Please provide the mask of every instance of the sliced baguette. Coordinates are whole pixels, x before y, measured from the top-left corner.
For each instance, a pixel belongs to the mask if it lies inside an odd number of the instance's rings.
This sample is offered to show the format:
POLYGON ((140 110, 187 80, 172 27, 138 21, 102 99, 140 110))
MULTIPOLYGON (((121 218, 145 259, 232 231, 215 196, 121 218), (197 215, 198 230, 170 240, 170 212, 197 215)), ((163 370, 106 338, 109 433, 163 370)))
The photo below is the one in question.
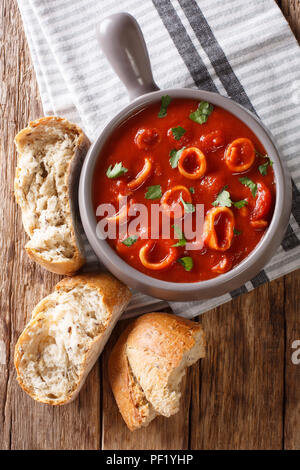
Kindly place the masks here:
POLYGON ((25 248, 29 256, 45 268, 58 274, 73 275, 84 263, 84 253, 78 231, 80 226, 77 203, 77 196, 79 177, 82 163, 90 144, 88 139, 78 126, 58 117, 44 117, 29 123, 28 127, 20 131, 15 138, 16 147, 19 154, 15 178, 15 197, 22 210, 22 218, 24 227, 30 239, 25 248))
POLYGON ((88 374, 101 352, 116 322, 130 300, 131 294, 127 287, 109 274, 86 274, 64 279, 56 285, 55 291, 40 301, 33 311, 32 318, 19 338, 15 348, 15 365, 17 372, 17 379, 21 387, 34 399, 40 402, 52 405, 62 405, 73 401, 78 394, 88 374))
POLYGON ((113 349, 109 359, 109 377, 114 396, 120 411, 128 427, 132 431, 148 424, 158 415, 169 417, 179 411, 181 393, 180 385, 187 368, 193 364, 200 358, 205 357, 205 341, 203 329, 199 324, 176 316, 164 313, 151 313, 140 317, 132 322, 126 330, 121 335, 113 349))

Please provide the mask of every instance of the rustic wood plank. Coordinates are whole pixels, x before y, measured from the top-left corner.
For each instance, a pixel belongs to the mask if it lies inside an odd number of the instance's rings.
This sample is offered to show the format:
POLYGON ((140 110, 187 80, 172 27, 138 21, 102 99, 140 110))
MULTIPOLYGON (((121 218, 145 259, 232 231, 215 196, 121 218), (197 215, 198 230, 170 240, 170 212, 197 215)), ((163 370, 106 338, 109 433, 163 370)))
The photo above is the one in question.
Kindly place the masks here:
POLYGON ((262 286, 254 291, 203 315, 202 323, 207 336, 208 345, 207 358, 201 362, 200 373, 194 376, 192 392, 191 425, 191 449, 281 449, 283 436, 282 415, 284 388, 283 383, 284 367, 284 283, 281 279, 268 285, 262 286))
POLYGON ((100 442, 99 409, 100 410, 99 366, 95 367, 77 401, 65 407, 55 409, 43 405, 37 404, 23 393, 16 382, 13 361, 14 346, 34 305, 44 296, 48 294, 60 277, 47 272, 29 260, 24 250, 26 239, 22 226, 20 213, 16 206, 13 195, 13 183, 16 160, 13 142, 14 134, 28 123, 28 119, 35 119, 43 114, 34 73, 18 9, 15 0, 1 0, 0 5, 1 27, 1 82, 0 86, 1 122, 1 188, 0 227, 1 237, 0 264, 2 268, 0 274, 1 313, 0 320, 0 374, 0 448, 29 449, 98 449, 100 442))
POLYGON ((300 4, 299 0, 280 0, 280 5, 279 5, 290 26, 298 41, 300 41, 300 4))
POLYGON ((129 322, 121 321, 117 326, 102 356, 102 385, 103 389, 102 394, 103 398, 102 419, 102 449, 118 450, 119 449, 130 450, 151 449, 149 450, 174 449, 188 449, 189 441, 189 418, 191 378, 193 372, 192 367, 188 372, 187 376, 183 379, 183 396, 180 413, 168 419, 162 417, 158 417, 150 423, 148 427, 133 432, 129 431, 122 418, 119 412, 116 404, 108 381, 107 370, 108 357, 112 348, 120 334, 129 322))
MULTIPOLYGON (((291 347, 295 340, 300 340, 300 299, 299 295, 300 289, 300 271, 293 273, 285 278, 285 307, 286 329, 286 352, 285 389, 285 402, 284 423, 285 427, 284 444, 285 449, 296 450, 300 450, 300 364, 294 364, 292 361, 292 353, 296 351, 291 347)), ((297 349, 299 350, 299 345, 297 349)))

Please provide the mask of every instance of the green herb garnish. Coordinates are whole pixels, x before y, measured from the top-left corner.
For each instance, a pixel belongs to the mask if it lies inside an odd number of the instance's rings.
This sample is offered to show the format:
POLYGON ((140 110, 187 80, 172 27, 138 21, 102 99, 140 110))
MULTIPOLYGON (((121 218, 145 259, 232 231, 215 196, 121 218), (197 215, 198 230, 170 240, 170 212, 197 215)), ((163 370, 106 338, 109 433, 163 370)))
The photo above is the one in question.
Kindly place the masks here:
POLYGON ((195 191, 194 187, 190 187, 189 190, 191 193, 192 194, 196 193, 195 192, 195 191))
POLYGON ((168 95, 163 95, 161 99, 161 105, 160 110, 158 114, 158 117, 161 118, 165 117, 167 114, 167 108, 171 101, 171 97, 168 95))
POLYGON ((190 257, 183 257, 176 260, 181 264, 182 264, 184 268, 186 271, 190 271, 193 267, 193 259, 190 257))
POLYGON ((230 194, 227 190, 228 186, 225 186, 220 192, 217 197, 215 201, 211 204, 216 207, 218 206, 225 207, 231 207, 232 203, 230 196, 230 194))
POLYGON ((180 138, 184 135, 186 131, 183 127, 179 126, 175 128, 170 129, 172 130, 172 133, 175 140, 180 140, 180 138))
POLYGON ((179 239, 177 243, 171 246, 175 247, 178 247, 186 245, 186 240, 179 226, 177 225, 173 225, 174 231, 178 237, 179 239))
POLYGON ((216 199, 212 204, 213 206, 218 207, 216 206, 225 207, 229 207, 233 206, 239 209, 243 207, 248 204, 247 200, 233 201, 232 202, 231 197, 229 191, 227 191, 228 186, 225 186, 222 190, 218 195, 216 199))
POLYGON ((128 247, 132 246, 136 241, 137 241, 138 237, 134 235, 134 236, 129 237, 122 241, 123 244, 128 247))
POLYGON ((261 158, 267 159, 264 164, 259 165, 258 169, 262 176, 265 176, 267 173, 268 166, 272 166, 273 164, 272 160, 270 158, 267 154, 265 155, 261 154, 260 152, 256 151, 256 156, 260 157, 261 158))
POLYGON ((191 203, 186 202, 183 200, 182 193, 180 195, 180 201, 182 202, 184 209, 185 212, 187 213, 191 213, 195 212, 195 206, 191 203))
POLYGON ((174 168, 176 168, 178 164, 179 159, 182 153, 185 148, 186 147, 182 147, 180 150, 172 149, 170 152, 170 156, 171 158, 169 159, 171 167, 174 168))
POLYGON ((232 201, 233 206, 237 208, 238 209, 242 208, 243 207, 248 204, 248 201, 246 200, 242 200, 238 201, 235 201, 237 202, 232 201))
POLYGON ((237 230, 234 226, 234 228, 233 231, 236 236, 237 234, 237 236, 241 234, 242 232, 237 230))
POLYGON ((201 101, 198 106, 197 110, 193 112, 189 115, 189 118, 193 121, 199 124, 203 124, 208 121, 207 120, 209 116, 212 112, 214 108, 213 105, 207 102, 203 101, 201 101))
POLYGON ((116 178, 125 174, 128 170, 127 168, 123 167, 121 162, 114 164, 114 167, 112 167, 112 165, 109 166, 106 173, 107 177, 112 179, 116 178))
POLYGON ((252 180, 247 177, 242 177, 244 178, 239 178, 239 181, 244 185, 248 187, 251 191, 253 197, 255 198, 257 193, 257 184, 252 181, 252 180))
POLYGON ((145 194, 145 198, 148 199, 152 199, 150 200, 161 198, 162 194, 161 186, 159 185, 155 185, 147 187, 147 191, 145 194))

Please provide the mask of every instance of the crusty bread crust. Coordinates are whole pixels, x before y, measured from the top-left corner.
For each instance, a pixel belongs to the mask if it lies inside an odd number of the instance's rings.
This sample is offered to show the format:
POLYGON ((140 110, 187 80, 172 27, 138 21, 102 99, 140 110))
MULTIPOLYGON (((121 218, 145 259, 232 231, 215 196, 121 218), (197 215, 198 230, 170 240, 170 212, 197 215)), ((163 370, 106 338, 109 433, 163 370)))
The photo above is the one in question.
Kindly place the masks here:
POLYGON ((87 376, 103 349, 108 339, 115 324, 126 307, 131 297, 131 293, 127 286, 122 283, 109 274, 103 273, 97 274, 86 274, 63 279, 54 287, 57 292, 67 292, 78 286, 86 285, 96 290, 102 297, 102 302, 109 312, 109 316, 105 325, 100 334, 95 337, 87 350, 83 355, 82 363, 78 381, 68 395, 59 401, 49 398, 41 397, 31 388, 27 386, 22 375, 20 366, 24 352, 28 343, 32 342, 32 331, 35 325, 42 321, 47 307, 51 301, 48 296, 41 300, 32 313, 31 319, 18 339, 15 349, 14 361, 17 373, 17 378, 18 382, 24 391, 30 395, 33 399, 39 402, 51 405, 63 405, 72 402, 77 396, 84 383, 87 376))
POLYGON ((130 368, 126 352, 127 344, 127 339, 135 325, 131 323, 126 330, 122 333, 114 347, 109 358, 108 367, 110 384, 119 409, 129 429, 133 431, 143 426, 146 426, 151 420, 155 418, 156 414, 150 403, 149 404, 143 395, 142 390, 136 391, 133 385, 134 383, 134 378, 130 368))
MULTIPOLYGON (((174 371, 181 366, 183 360, 195 346, 197 341, 199 347, 196 357, 192 357, 186 361, 186 368, 200 358, 205 356, 205 341, 203 329, 200 324, 191 321, 171 314, 161 313, 149 313, 134 320, 120 336, 112 351, 109 360, 109 379, 119 409, 128 428, 132 431, 148 424, 156 415, 161 414, 168 416, 179 411, 174 409, 171 413, 156 409, 153 405, 149 396, 141 386, 139 380, 143 374, 149 379, 148 371, 156 367, 155 374, 156 386, 163 388, 174 371), (129 355, 132 348, 135 359, 135 376, 131 368, 129 355), (142 393, 137 395, 132 384, 138 383, 142 393)), ((154 388, 152 383, 149 388, 154 388)))
MULTIPOLYGON (((69 214, 67 221, 74 249, 74 253, 71 259, 66 258, 62 260, 48 260, 42 253, 30 246, 26 246, 25 248, 29 256, 42 266, 52 272, 64 275, 72 275, 81 268, 85 261, 83 246, 79 234, 81 227, 79 216, 77 197, 77 193, 80 173, 83 161, 90 145, 89 140, 80 127, 63 118, 52 116, 43 117, 35 121, 29 122, 29 125, 18 133, 15 138, 16 147, 19 154, 15 180, 15 196, 17 202, 23 211, 22 202, 18 196, 18 179, 21 169, 19 165, 22 149, 32 135, 37 129, 43 133, 43 127, 49 125, 57 125, 62 126, 68 132, 73 132, 78 134, 78 141, 74 155, 68 166, 65 178, 68 194, 68 207, 66 208, 69 214)), ((28 236, 32 235, 27 230, 28 236)))

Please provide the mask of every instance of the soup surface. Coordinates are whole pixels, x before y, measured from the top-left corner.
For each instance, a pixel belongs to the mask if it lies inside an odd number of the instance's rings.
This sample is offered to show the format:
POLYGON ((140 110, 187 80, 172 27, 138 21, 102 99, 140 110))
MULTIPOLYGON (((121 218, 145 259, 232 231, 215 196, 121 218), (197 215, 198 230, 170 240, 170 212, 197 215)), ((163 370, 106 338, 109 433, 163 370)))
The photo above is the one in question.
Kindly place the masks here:
POLYGON ((107 241, 128 264, 151 277, 173 282, 194 282, 210 279, 228 271, 241 262, 254 249, 265 233, 272 217, 275 201, 275 187, 272 163, 259 140, 245 124, 224 109, 190 99, 171 99, 166 95, 161 101, 146 108, 131 117, 117 129, 113 133, 103 149, 95 170, 93 185, 93 197, 95 213, 104 233, 114 225, 116 233, 112 230, 107 241), (136 204, 141 204, 146 211, 139 220, 135 217, 142 213, 136 209, 136 204), (111 211, 99 210, 100 205, 111 204, 111 211), (158 218, 153 215, 154 204, 159 209, 158 218), (170 228, 170 234, 165 234, 165 226, 170 228), (187 235, 186 225, 191 228, 187 235))

